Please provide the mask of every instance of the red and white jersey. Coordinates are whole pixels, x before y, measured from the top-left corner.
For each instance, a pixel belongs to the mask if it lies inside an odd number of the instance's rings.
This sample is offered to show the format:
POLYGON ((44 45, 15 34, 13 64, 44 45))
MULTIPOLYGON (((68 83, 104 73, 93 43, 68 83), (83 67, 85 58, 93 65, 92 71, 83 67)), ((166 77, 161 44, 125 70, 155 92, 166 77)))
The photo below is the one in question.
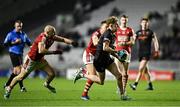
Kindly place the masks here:
POLYGON ((45 48, 48 49, 49 49, 54 42, 54 38, 53 37, 49 38, 46 37, 44 33, 41 33, 35 40, 32 45, 32 48, 31 46, 29 53, 28 51, 28 56, 34 61, 38 61, 42 59, 44 56, 44 54, 40 54, 38 51, 38 44, 44 40, 45 40, 45 48))
POLYGON ((98 38, 102 35, 101 34, 99 30, 95 30, 97 31, 93 32, 92 36, 91 35, 90 41, 86 49, 87 53, 92 53, 90 54, 95 55, 96 51, 96 46, 94 46, 92 38, 93 38, 93 36, 97 36, 98 38))
POLYGON ((116 45, 115 43, 116 47, 116 50, 119 51, 123 49, 124 49, 128 52, 131 53, 131 46, 122 46, 118 44, 121 42, 126 42, 131 40, 129 39, 133 36, 133 32, 132 28, 128 27, 124 30, 122 30, 119 26, 115 34, 116 36, 116 45))

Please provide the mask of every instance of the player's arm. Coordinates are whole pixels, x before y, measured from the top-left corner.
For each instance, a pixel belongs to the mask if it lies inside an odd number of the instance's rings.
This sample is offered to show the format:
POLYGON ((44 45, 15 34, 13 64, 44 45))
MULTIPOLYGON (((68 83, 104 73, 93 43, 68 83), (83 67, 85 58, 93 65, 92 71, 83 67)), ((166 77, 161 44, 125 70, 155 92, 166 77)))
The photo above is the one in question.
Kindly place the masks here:
POLYGON ((97 46, 98 42, 99 42, 99 38, 97 37, 98 33, 94 33, 96 34, 93 34, 92 39, 93 45, 96 46, 97 46))
POLYGON ((154 38, 153 36, 152 41, 154 46, 155 52, 154 53, 154 57, 158 57, 159 55, 159 44, 156 34, 155 33, 153 34, 154 38))
POLYGON ((105 40, 103 43, 103 51, 106 51, 112 54, 113 53, 117 53, 117 51, 113 49, 109 46, 110 42, 109 40, 105 40))
POLYGON ((133 29, 132 32, 132 36, 130 36, 130 40, 129 41, 121 42, 120 43, 121 46, 131 46, 135 44, 136 35, 135 34, 133 29))
POLYGON ((9 33, 8 34, 6 37, 4 42, 4 46, 9 46, 16 45, 21 43, 21 39, 17 39, 14 41, 12 41, 12 35, 13 34, 9 33))
POLYGON ((109 40, 105 40, 107 41, 104 41, 103 46, 103 50, 108 52, 113 56, 117 58, 119 60, 121 60, 118 55, 116 50, 112 49, 109 45, 110 41, 109 40))
POLYGON ((77 47, 78 45, 78 43, 77 42, 70 39, 65 38, 57 35, 55 35, 54 38, 55 41, 59 42, 63 42, 67 44, 71 44, 72 46, 77 47))
POLYGON ((155 33, 152 35, 154 35, 154 39, 153 37, 152 42, 153 42, 155 51, 159 51, 159 45, 157 37, 155 33))
POLYGON ((50 51, 49 50, 45 48, 45 44, 46 38, 43 38, 41 42, 38 43, 38 53, 47 55, 56 54, 62 54, 62 50, 50 51))
POLYGON ((131 46, 135 44, 136 34, 135 35, 134 30, 132 30, 132 36, 131 36, 129 41, 125 42, 125 44, 131 46))
POLYGON ((32 45, 32 43, 30 39, 29 37, 28 39, 28 37, 25 33, 24 37, 25 35, 25 40, 27 45, 30 46, 32 45))

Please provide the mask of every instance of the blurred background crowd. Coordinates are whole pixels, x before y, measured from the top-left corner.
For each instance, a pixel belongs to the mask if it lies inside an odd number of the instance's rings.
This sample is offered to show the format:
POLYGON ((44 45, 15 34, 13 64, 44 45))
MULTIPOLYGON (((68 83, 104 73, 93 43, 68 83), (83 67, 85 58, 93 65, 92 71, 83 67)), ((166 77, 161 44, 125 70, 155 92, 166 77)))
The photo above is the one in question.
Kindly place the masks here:
MULTIPOLYGON (((151 22, 151 27, 157 34, 160 46, 160 58, 153 64, 157 67, 154 69, 170 69, 176 72, 176 76, 180 75, 180 62, 179 64, 180 56, 180 48, 179 50, 180 42, 180 0, 140 0, 133 0, 135 1, 127 0, 64 0, 66 1, 60 0, 1 0, 0 3, 0 43, 0 75, 3 75, 2 71, 11 69, 11 63, 8 54, 7 48, 2 45, 3 42, 8 32, 13 29, 13 25, 15 20, 19 19, 23 21, 23 29, 33 41, 38 34, 42 32, 44 25, 50 24, 55 26, 59 35, 64 35, 65 37, 73 39, 79 42, 79 47, 75 48, 62 44, 57 43, 51 48, 58 49, 63 49, 64 53, 63 55, 47 57, 58 72, 59 71, 65 71, 70 68, 78 67, 82 65, 82 53, 87 44, 92 33, 94 31, 97 29, 101 21, 109 16, 116 16, 118 17, 124 14, 128 15, 129 19, 129 24, 135 31, 139 29, 140 18, 144 17, 148 17, 151 22)), ((132 59, 132 68, 137 67, 137 51, 138 45, 133 46, 132 59)), ((65 75, 64 72, 56 73, 60 75, 65 75)), ((29 48, 25 49, 25 54, 28 49, 29 48)))

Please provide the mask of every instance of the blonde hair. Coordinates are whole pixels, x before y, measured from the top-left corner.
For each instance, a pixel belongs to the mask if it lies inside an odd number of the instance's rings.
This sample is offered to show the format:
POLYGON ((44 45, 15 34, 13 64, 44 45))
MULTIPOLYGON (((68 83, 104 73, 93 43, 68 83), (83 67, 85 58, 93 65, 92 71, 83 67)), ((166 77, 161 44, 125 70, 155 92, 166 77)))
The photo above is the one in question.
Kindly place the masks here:
POLYGON ((54 27, 50 25, 46 25, 44 29, 44 32, 48 33, 46 34, 52 33, 56 33, 56 31, 55 27, 54 27))
POLYGON ((116 18, 118 17, 112 16, 110 17, 106 20, 107 25, 108 24, 109 26, 109 24, 113 24, 117 23, 118 19, 116 18))

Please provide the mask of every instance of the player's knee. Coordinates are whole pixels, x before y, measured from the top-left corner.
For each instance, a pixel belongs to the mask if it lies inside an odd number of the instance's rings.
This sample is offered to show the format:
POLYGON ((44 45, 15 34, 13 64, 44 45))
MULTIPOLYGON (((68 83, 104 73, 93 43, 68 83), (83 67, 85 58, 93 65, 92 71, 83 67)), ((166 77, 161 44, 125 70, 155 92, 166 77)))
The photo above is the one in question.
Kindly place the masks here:
POLYGON ((118 80, 122 80, 122 75, 116 75, 116 79, 118 80))
POLYGON ((143 72, 144 68, 145 67, 140 67, 139 70, 141 72, 143 72))
POLYGON ((18 81, 22 81, 23 79, 23 77, 22 76, 18 76, 14 78, 18 81))
POLYGON ((121 76, 124 78, 128 78, 128 76, 129 75, 125 74, 121 76))

